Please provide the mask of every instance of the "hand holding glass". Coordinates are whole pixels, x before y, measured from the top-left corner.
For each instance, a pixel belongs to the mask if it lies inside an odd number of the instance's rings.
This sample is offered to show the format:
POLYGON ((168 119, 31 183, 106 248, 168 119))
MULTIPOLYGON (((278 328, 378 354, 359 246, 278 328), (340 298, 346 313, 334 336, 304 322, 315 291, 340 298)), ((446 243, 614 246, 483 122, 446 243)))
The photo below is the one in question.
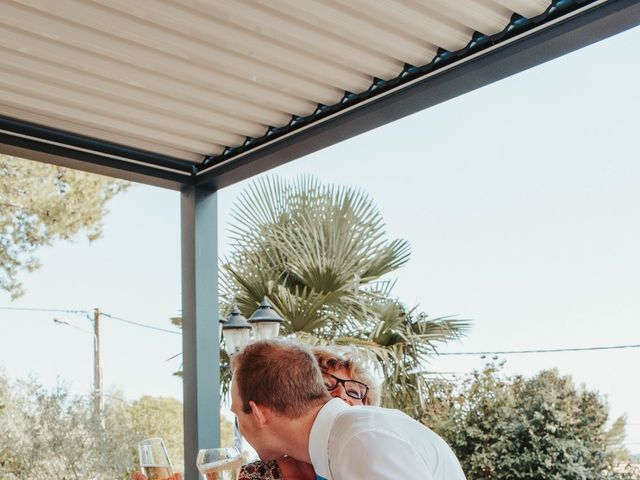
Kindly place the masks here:
POLYGON ((236 448, 213 448, 211 449, 204 449, 199 451, 196 462, 197 467, 200 472, 202 480, 238 480, 240 470, 242 463, 242 456, 236 448))
POLYGON ((142 441, 138 444, 140 459, 140 464, 148 480, 156 480, 167 479, 173 476, 173 469, 164 443, 161 438, 150 438, 142 441))

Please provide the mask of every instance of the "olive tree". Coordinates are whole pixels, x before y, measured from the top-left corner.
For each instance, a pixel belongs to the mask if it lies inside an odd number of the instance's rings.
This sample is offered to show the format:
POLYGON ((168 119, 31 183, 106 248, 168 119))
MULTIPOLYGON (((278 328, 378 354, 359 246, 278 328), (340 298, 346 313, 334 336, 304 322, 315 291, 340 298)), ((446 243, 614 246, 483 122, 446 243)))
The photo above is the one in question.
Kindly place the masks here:
POLYGON ((576 387, 570 377, 560 375, 557 370, 545 370, 530 378, 519 376, 509 377, 502 373, 502 363, 489 362, 484 369, 463 378, 461 382, 434 380, 431 384, 430 409, 421 420, 445 438, 457 455, 469 480, 491 479, 500 480, 541 480, 546 479, 565 480, 634 478, 632 473, 617 472, 613 469, 615 460, 624 456, 624 418, 616 420, 611 429, 607 429, 608 407, 604 398, 596 392, 582 387, 576 387))
POLYGON ((106 206, 113 197, 128 187, 128 183, 97 175, 0 154, 0 288, 8 292, 14 299, 25 293, 17 275, 22 271, 32 271, 39 266, 36 253, 39 248, 50 245, 57 240, 70 240, 83 231, 91 242, 100 237, 102 230, 102 219, 107 212, 106 206))

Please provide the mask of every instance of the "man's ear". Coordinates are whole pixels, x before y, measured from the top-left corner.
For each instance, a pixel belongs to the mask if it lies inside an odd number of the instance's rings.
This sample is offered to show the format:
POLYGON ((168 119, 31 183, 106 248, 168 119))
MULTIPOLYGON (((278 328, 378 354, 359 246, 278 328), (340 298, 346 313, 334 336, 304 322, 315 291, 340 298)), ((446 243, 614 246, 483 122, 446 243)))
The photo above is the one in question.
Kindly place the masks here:
POLYGON ((255 421, 259 428, 262 428, 267 425, 268 421, 268 412, 266 407, 257 404, 253 401, 249 400, 249 404, 252 411, 252 415, 255 421))

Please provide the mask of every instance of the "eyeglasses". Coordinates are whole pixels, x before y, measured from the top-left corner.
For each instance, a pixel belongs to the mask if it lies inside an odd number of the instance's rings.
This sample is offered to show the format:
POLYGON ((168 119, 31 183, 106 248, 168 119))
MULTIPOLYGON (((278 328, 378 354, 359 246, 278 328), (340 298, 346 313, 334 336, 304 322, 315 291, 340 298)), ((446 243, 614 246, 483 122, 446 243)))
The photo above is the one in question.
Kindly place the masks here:
POLYGON ((349 380, 341 379, 327 372, 322 372, 325 385, 328 391, 335 390, 339 384, 342 384, 346 394, 350 397, 355 399, 362 400, 366 397, 369 387, 364 383, 354 380, 349 380))

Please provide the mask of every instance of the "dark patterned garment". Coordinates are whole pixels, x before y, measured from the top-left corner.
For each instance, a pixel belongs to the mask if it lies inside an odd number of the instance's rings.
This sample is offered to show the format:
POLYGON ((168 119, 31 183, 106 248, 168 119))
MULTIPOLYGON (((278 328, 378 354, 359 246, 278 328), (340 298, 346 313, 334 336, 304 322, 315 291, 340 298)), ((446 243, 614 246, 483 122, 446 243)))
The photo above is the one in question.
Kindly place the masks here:
POLYGON ((282 480, 283 478, 277 462, 275 461, 258 461, 242 466, 239 477, 239 480, 282 480))

